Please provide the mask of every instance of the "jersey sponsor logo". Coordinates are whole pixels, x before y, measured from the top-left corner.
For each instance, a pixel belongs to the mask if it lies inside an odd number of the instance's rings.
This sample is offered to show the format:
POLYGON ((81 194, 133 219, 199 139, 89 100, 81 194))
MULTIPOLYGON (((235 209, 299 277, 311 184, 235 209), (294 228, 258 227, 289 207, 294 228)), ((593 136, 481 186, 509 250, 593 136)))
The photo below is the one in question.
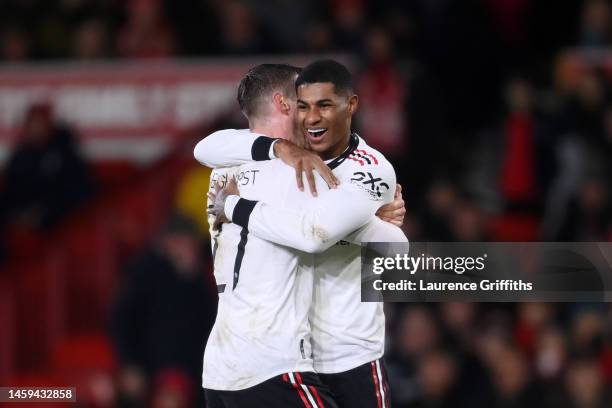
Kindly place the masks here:
POLYGON ((369 165, 378 165, 378 161, 375 156, 362 149, 356 149, 349 155, 348 159, 357 162, 360 166, 369 165))
POLYGON ((355 172, 350 180, 354 184, 365 189, 369 193, 372 198, 377 200, 382 198, 383 194, 389 190, 389 186, 382 178, 376 177, 370 172, 355 172))

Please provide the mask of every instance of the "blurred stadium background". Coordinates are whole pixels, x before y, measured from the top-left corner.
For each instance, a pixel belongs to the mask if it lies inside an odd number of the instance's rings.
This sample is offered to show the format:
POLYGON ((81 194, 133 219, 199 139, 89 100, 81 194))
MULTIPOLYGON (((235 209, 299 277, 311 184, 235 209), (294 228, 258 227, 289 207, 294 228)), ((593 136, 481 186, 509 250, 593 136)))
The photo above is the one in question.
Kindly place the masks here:
MULTIPOLYGON (((609 0, 377 0, 262 1, 252 0, 1 0, 0 15, 0 385, 77 385, 79 406, 203 407, 199 381, 202 349, 215 315, 216 296, 212 280, 203 204, 209 173, 191 159, 195 141, 214 128, 245 126, 235 103, 235 83, 250 66, 266 61, 304 64, 321 55, 337 55, 352 66, 361 102, 355 129, 394 163, 409 208, 404 230, 412 241, 611 241, 612 113, 610 86, 612 71, 612 10, 609 0)), ((394 407, 612 407, 612 307, 608 304, 460 304, 388 304, 388 361, 394 407)))

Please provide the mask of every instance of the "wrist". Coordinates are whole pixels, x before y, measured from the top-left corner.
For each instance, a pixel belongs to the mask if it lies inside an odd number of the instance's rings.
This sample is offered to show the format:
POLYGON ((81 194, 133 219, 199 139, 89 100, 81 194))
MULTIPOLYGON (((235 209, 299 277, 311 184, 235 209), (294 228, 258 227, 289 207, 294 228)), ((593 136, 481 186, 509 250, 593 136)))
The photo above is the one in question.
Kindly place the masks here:
POLYGON ((287 140, 283 139, 279 139, 275 140, 272 146, 272 154, 276 157, 274 158, 279 158, 289 142, 287 140))

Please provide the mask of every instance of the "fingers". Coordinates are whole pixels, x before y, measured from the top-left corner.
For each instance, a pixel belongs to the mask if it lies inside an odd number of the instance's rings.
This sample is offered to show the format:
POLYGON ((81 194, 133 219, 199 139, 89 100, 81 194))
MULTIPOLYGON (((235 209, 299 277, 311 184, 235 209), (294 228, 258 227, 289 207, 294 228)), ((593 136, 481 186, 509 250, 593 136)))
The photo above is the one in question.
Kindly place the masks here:
POLYGON ((222 213, 218 214, 216 214, 216 216, 213 222, 213 231, 219 231, 221 230, 222 224, 230 222, 226 216, 222 213))
POLYGON ((402 227, 404 220, 404 216, 395 217, 391 217, 379 215, 377 215, 380 219, 386 222, 388 222, 399 227, 402 227))
POLYGON ((234 175, 229 181, 226 187, 226 191, 228 195, 239 195, 239 191, 237 185, 237 181, 234 175))
POLYGON ((400 220, 391 220, 387 221, 394 225, 401 228, 403 225, 403 218, 400 220))
POLYGON ((306 170, 306 176, 310 189, 311 193, 315 198, 317 195, 316 184, 312 167, 308 167, 306 170))
POLYGON ((401 198, 402 196, 402 187, 400 183, 396 184, 396 188, 394 196, 395 199, 401 198))
POLYGON ((313 163, 316 170, 326 182, 330 188, 336 188, 340 183, 332 171, 322 160, 318 160, 313 163))
POLYGON ((382 207, 376 212, 376 216, 382 220, 390 223, 399 227, 403 225, 406 210, 403 204, 403 200, 396 200, 382 207))
POLYGON ((297 185, 300 191, 304 191, 304 188, 302 176, 302 166, 301 162, 296 165, 295 170, 296 179, 297 185))
POLYGON ((404 207, 396 209, 388 210, 384 210, 380 209, 376 214, 377 216, 381 218, 383 217, 393 219, 393 218, 404 217, 406 213, 406 211, 404 207))
POLYGON ((404 205, 403 200, 401 200, 395 199, 395 200, 379 208, 379 211, 383 213, 387 212, 391 212, 395 210, 397 210, 404 207, 404 205))

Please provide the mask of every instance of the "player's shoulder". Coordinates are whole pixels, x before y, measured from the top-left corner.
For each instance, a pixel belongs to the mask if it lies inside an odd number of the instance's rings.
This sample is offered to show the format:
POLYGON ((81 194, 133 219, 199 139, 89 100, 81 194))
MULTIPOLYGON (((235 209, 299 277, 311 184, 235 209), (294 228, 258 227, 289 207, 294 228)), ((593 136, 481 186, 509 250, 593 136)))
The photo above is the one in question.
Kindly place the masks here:
POLYGON ((351 168, 356 170, 363 169, 377 170, 382 172, 393 171, 393 166, 381 152, 374 148, 368 145, 364 139, 358 136, 357 137, 359 142, 347 158, 347 163, 351 168))
POLYGON ((242 164, 238 167, 241 171, 248 170, 257 170, 277 172, 285 172, 293 174, 293 168, 284 163, 281 159, 271 159, 273 160, 268 160, 254 161, 242 164))
POLYGON ((359 138, 359 142, 356 147, 349 155, 345 161, 346 166, 343 172, 344 174, 342 178, 350 183, 367 191, 372 200, 390 202, 391 201, 395 190, 396 177, 395 172, 391 164, 382 153, 368 145, 362 138, 359 138))
POLYGON ((381 152, 368 145, 362 138, 358 137, 359 143, 347 157, 345 161, 346 165, 344 172, 346 176, 350 176, 351 180, 356 179, 380 179, 382 182, 395 184, 395 172, 393 166, 381 152))
POLYGON ((219 136, 240 135, 249 134, 251 133, 250 129, 246 128, 247 129, 243 128, 244 129, 224 129, 213 132, 210 136, 214 136, 212 135, 219 136))

